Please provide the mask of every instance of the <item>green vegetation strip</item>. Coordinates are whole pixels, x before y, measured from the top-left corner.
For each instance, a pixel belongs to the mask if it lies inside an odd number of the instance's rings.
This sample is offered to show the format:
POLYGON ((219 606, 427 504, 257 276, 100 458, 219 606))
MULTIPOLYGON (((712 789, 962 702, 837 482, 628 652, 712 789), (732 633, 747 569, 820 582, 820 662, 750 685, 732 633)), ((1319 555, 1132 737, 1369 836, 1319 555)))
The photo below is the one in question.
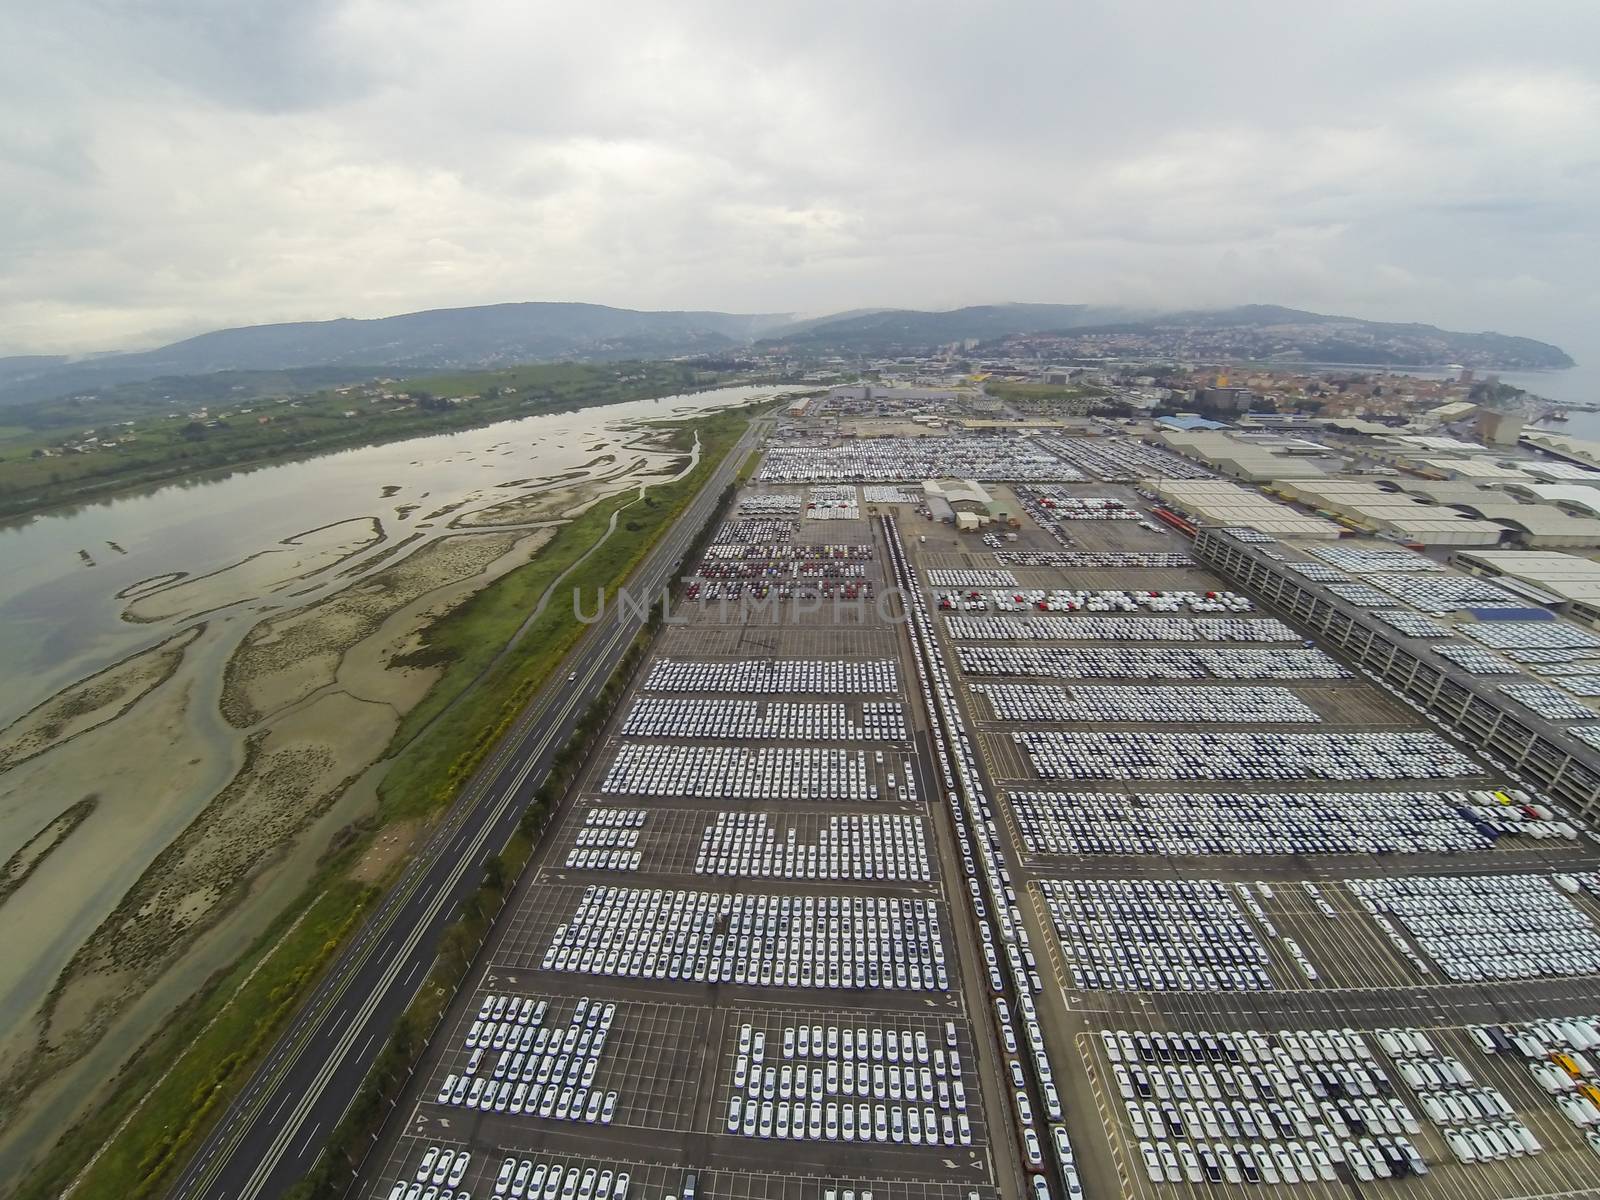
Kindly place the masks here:
POLYGON ((341 878, 350 860, 343 854, 316 882, 317 899, 286 912, 227 970, 220 973, 152 1038, 124 1071, 107 1100, 67 1132, 51 1157, 18 1188, 16 1200, 43 1200, 60 1195, 81 1170, 92 1148, 106 1146, 71 1194, 75 1200, 129 1200, 153 1195, 163 1187, 191 1144, 233 1094, 248 1068, 267 1048, 299 1004, 302 996, 379 891, 341 878))
MULTIPOLYGON (((152 1195, 164 1187, 251 1072, 382 888, 350 882, 346 873, 388 822, 409 816, 430 816, 446 805, 583 631, 564 597, 555 597, 518 643, 535 649, 509 656, 425 734, 405 748, 385 776, 378 819, 341 842, 310 886, 230 968, 217 974, 132 1058, 103 1102, 68 1131, 15 1193, 16 1200, 43 1200, 60 1195, 81 1172, 72 1200, 124 1200, 152 1195)), ((434 712, 471 680, 509 638, 558 570, 545 561, 572 530, 561 553, 569 565, 604 531, 610 512, 633 498, 630 494, 596 506, 564 528, 535 562, 507 575, 430 629, 424 652, 459 657, 428 697, 434 712)), ((676 424, 685 447, 700 433, 701 461, 685 479, 655 488, 627 508, 617 530, 573 575, 571 585, 584 588, 587 612, 600 585, 610 597, 707 480, 745 430, 752 409, 747 406, 676 424)), ((384 1090, 369 1098, 372 1087, 387 1088, 417 1053, 448 1002, 451 974, 489 922, 488 895, 482 890, 442 946, 443 961, 404 1019, 346 1122, 380 1116, 384 1090)), ((621 695, 626 676, 643 660, 642 636, 578 727, 501 860, 492 859, 485 886, 499 894, 520 869, 563 784, 581 765, 587 743, 621 695)))
POLYGON ((689 442, 698 428, 702 453, 695 469, 679 481, 648 488, 642 502, 629 494, 598 504, 564 527, 534 561, 514 571, 430 628, 418 658, 452 664, 428 698, 411 713, 396 734, 395 745, 404 747, 379 787, 384 821, 431 813, 445 803, 474 771, 584 631, 570 600, 575 588, 587 613, 593 613, 603 591, 608 603, 631 572, 702 487, 746 429, 751 410, 745 406, 682 424, 677 432, 689 442), (517 649, 443 715, 421 740, 405 744, 474 678, 517 629, 552 580, 590 549, 616 510, 622 510, 616 531, 575 570, 522 636, 517 649))
MULTIPOLYGON (((127 385, 97 396, 21 404, 6 409, 7 426, 0 430, 0 515, 16 515, 167 480, 433 434, 474 428, 512 419, 661 396, 719 385, 728 378, 679 363, 549 364, 295 391, 273 396, 232 392, 229 379, 256 380, 246 372, 127 385)), ((267 376, 267 381, 291 389, 302 379, 313 381, 316 371, 267 376)))

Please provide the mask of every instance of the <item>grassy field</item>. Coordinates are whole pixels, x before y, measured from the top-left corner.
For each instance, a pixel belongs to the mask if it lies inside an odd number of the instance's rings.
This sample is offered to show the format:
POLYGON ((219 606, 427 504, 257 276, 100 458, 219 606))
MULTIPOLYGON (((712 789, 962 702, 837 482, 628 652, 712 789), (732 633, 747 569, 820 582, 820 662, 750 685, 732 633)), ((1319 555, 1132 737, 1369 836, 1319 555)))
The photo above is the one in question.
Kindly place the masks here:
POLYGON ((231 968, 215 977, 132 1059, 103 1103, 66 1135, 15 1193, 19 1200, 42 1200, 59 1194, 101 1145, 106 1147, 73 1195, 75 1200, 117 1200, 154 1195, 165 1185, 236 1091, 381 889, 349 881, 348 868, 389 822, 408 817, 432 818, 448 803, 583 631, 564 588, 526 633, 516 650, 474 685, 477 676, 523 621, 551 579, 595 543, 613 509, 628 505, 615 533, 576 570, 566 586, 581 588, 589 612, 598 587, 611 596, 708 479, 746 428, 751 409, 745 407, 677 423, 674 427, 685 448, 699 431, 701 462, 684 480, 648 489, 647 500, 630 504, 634 491, 600 504, 563 528, 535 561, 495 582, 428 630, 423 652, 450 664, 436 687, 398 734, 391 750, 398 752, 380 787, 380 812, 323 867, 315 882, 231 968), (472 689, 419 739, 415 734, 469 684, 472 689))
POLYGON ((1044 402, 1102 396, 1107 394, 1102 388, 1050 384, 998 382, 990 381, 984 387, 987 394, 1003 400, 1044 402))
POLYGON ((0 441, 0 515, 15 515, 172 479, 483 425, 509 419, 672 394, 727 382, 721 377, 676 363, 557 364, 343 385, 277 396, 163 403, 117 401, 115 391, 91 405, 57 401, 8 408, 0 441))
POLYGON ((533 562, 511 573, 426 631, 421 654, 425 660, 450 662, 439 683, 402 724, 393 745, 404 748, 380 787, 384 820, 427 814, 448 799, 583 632, 570 603, 573 589, 581 596, 585 612, 593 612, 602 589, 608 599, 703 485, 745 430, 750 410, 741 408, 675 425, 683 449, 698 429, 702 453, 697 468, 680 481, 647 488, 644 500, 635 500, 633 491, 598 504, 563 528, 533 562), (547 586, 593 545, 615 511, 622 510, 617 529, 564 583, 509 656, 440 719, 423 740, 408 744, 417 731, 476 677, 526 618, 547 586))
POLYGON ((215 1117, 295 1009, 305 991, 379 892, 342 878, 343 864, 325 873, 306 903, 283 915, 229 970, 216 978, 151 1040, 123 1073, 106 1101, 72 1129, 48 1160, 18 1188, 17 1200, 44 1200, 59 1195, 81 1169, 92 1147, 106 1146, 73 1193, 75 1200, 126 1200, 153 1195, 168 1180, 197 1135, 215 1117))

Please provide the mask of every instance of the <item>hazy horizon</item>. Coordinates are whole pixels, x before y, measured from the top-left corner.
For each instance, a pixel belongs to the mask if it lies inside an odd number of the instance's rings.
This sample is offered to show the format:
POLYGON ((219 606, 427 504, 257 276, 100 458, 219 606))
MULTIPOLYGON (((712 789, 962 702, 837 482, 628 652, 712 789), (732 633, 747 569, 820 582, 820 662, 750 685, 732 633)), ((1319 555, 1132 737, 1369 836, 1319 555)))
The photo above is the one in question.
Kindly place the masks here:
POLYGON ((632 308, 819 314, 866 307, 952 308, 996 299, 1174 309, 1256 303, 1539 338, 1585 356, 1600 295, 1591 265, 1600 259, 1600 8, 1567 0, 1526 5, 1512 22, 1485 0, 1358 1, 1332 10, 1244 0, 1209 6, 1138 0, 1115 6, 817 4, 768 10, 710 0, 672 6, 528 7, 501 0, 331 0, 241 10, 215 0, 69 1, 0 17, 0 173, 13 212, 0 233, 0 354, 140 349, 220 327, 560 298, 632 308))

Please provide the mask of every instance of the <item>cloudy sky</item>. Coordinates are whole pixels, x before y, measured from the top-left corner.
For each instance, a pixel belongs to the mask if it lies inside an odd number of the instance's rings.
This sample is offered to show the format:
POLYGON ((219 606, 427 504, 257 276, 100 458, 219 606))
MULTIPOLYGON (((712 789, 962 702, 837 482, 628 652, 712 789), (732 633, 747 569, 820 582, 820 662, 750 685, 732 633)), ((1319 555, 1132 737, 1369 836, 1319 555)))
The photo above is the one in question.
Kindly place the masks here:
POLYGON ((1156 307, 1273 302, 1364 316, 1521 333, 1600 350, 1600 7, 1594 0, 991 0, 813 0, 804 4, 669 0, 550 4, 540 0, 57 0, 0 6, 0 353, 136 347, 227 324, 352 316, 521 299, 582 300, 632 307, 818 312, 876 305, 939 307, 1005 300, 1124 303, 1156 307))

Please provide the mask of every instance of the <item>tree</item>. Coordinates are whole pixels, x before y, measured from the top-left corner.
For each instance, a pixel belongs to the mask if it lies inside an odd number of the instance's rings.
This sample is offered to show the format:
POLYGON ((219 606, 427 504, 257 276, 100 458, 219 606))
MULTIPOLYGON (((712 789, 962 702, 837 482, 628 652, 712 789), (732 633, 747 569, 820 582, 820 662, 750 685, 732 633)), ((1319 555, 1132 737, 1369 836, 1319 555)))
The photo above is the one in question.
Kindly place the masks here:
POLYGON ((180 429, 180 434, 187 440, 199 440, 206 437, 206 426, 200 421, 190 421, 180 429))
POLYGON ((506 883, 506 875, 505 862, 500 854, 494 854, 484 861, 484 869, 483 886, 496 891, 503 891, 506 883))

